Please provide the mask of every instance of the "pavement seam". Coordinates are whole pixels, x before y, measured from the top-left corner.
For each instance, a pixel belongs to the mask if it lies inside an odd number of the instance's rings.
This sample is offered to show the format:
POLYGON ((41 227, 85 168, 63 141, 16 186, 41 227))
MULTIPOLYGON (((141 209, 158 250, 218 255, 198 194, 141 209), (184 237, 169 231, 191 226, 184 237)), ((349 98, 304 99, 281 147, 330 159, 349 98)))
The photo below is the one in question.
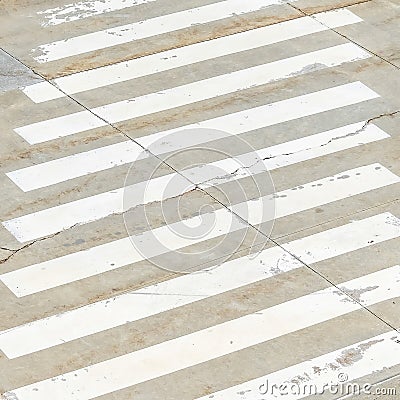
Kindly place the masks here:
MULTIPOLYGON (((61 75, 49 78, 34 69, 36 67, 30 67, 9 52, 3 48, 0 48, 2 50, 11 57, 27 68, 42 79, 49 83, 69 97, 63 90, 61 90, 53 80, 58 78, 70 76, 83 72, 95 70, 107 66, 142 58, 165 51, 174 50, 180 48, 187 47, 188 45, 182 45, 180 46, 173 46, 162 50, 144 54, 133 58, 101 65, 96 67, 84 69, 68 74, 61 75)), ((238 33, 246 32, 268 26, 272 26, 281 23, 298 19, 306 16, 315 19, 313 16, 320 13, 343 9, 355 5, 371 2, 373 0, 361 0, 358 2, 345 7, 341 6, 334 6, 321 10, 309 13, 307 13, 289 3, 283 3, 303 14, 292 18, 284 19, 278 22, 273 22, 269 24, 248 29, 239 30, 222 36, 214 37, 191 43, 189 45, 211 41, 221 37, 228 37, 238 33)), ((330 30, 334 31, 340 35, 342 35, 334 30, 334 29, 327 26, 330 30)), ((352 40, 345 38, 350 41, 352 40)), ((319 20, 318 22, 322 24, 319 20)))
MULTIPOLYGON (((321 24, 337 34, 348 41, 356 45, 374 56, 378 58, 382 61, 390 65, 400 71, 400 67, 376 53, 352 39, 341 33, 337 30, 324 23, 317 20, 321 24)), ((287 5, 303 14, 303 16, 307 16, 316 19, 313 17, 314 13, 308 13, 300 8, 296 6, 291 3, 287 3, 287 5)), ((345 7, 345 8, 349 7, 358 6, 356 5, 367 3, 373 1, 371 0, 364 0, 357 3, 355 3, 345 7)))
MULTIPOLYGON (((255 27, 251 27, 250 29, 240 29, 235 31, 235 32, 220 36, 213 37, 205 39, 199 41, 195 41, 189 44, 168 47, 160 51, 151 52, 129 59, 120 60, 116 62, 106 63, 97 67, 83 69, 69 74, 68 73, 49 78, 44 76, 37 72, 32 68, 24 64, 24 63, 17 59, 20 63, 24 65, 32 71, 50 83, 58 89, 62 91, 52 80, 63 77, 70 76, 77 74, 77 73, 95 70, 103 67, 142 58, 156 54, 166 51, 173 50, 185 47, 189 45, 211 41, 219 38, 232 36, 233 35, 258 29, 264 27, 268 26, 272 26, 281 23, 291 21, 301 18, 304 16, 312 16, 323 12, 327 12, 342 9, 346 7, 340 6, 333 6, 322 10, 310 13, 307 15, 299 15, 292 18, 282 19, 281 21, 273 22, 269 24, 255 27)), ((362 0, 357 3, 353 4, 355 5, 365 3, 372 1, 373 0, 362 0)), ((303 14, 305 14, 301 10, 296 10, 303 14)), ((12 57, 16 59, 10 53, 6 53, 12 57)), ((283 5, 291 5, 285 2, 283 5)))

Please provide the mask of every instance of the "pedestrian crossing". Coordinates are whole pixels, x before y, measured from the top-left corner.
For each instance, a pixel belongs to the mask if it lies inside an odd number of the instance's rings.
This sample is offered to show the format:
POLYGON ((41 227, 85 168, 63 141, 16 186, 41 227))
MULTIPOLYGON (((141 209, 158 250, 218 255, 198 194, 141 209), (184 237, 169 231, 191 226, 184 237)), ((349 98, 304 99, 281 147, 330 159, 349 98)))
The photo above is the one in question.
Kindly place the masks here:
POLYGON ((124 9, 127 8, 152 2, 157 0, 136 0, 132 1, 118 0, 110 0, 106 2, 95 0, 84 2, 80 2, 72 3, 57 7, 44 10, 38 12, 39 15, 43 15, 45 20, 42 24, 42 26, 48 26, 61 24, 91 17, 97 15, 124 9))
MULTIPOLYGON (((353 300, 343 298, 343 293, 335 288, 329 288, 278 305, 225 323, 150 347, 77 370, 15 390, 17 398, 24 398, 38 399, 55 395, 75 399, 89 399, 168 374, 246 348, 345 314, 360 309, 361 305, 353 300), (292 317, 291 321, 286 320, 288 315, 292 317), (276 322, 271 327, 270 321, 276 322), (109 379, 101 379, 106 375, 109 379), (130 371, 135 371, 134 377, 130 371), (309 310, 304 314, 303 309, 309 310)), ((398 288, 387 283, 399 281, 400 265, 387 270, 380 271, 372 275, 365 276, 353 281, 343 283, 342 287, 354 290, 362 290, 372 287, 366 294, 361 296, 361 303, 366 306, 392 298, 398 294, 398 288)))
MULTIPOLYGON (((231 387, 222 391, 201 397, 197 400, 214 399, 246 399, 250 400, 259 398, 260 392, 265 393, 264 398, 268 399, 281 398, 294 400, 322 393, 328 381, 333 394, 340 393, 339 387, 342 382, 338 379, 336 370, 340 370, 343 377, 351 381, 397 364, 399 359, 398 335, 388 332, 334 351, 330 353, 289 367, 246 383, 231 387), (343 359, 343 355, 360 352, 362 349, 363 357, 350 364, 346 364, 343 359), (272 386, 279 387, 284 381, 288 386, 293 385, 291 390, 285 388, 281 391, 277 390, 273 391, 272 386), (299 385, 299 381, 306 382, 299 385)), ((344 396, 353 393, 349 390, 344 392, 344 396)))
MULTIPOLYGON (((237 135, 262 128, 348 106, 380 97, 377 93, 371 90, 360 82, 355 82, 308 94, 235 113, 175 129, 159 132, 136 139, 137 143, 145 148, 151 148, 153 154, 161 154, 182 149, 182 142, 184 138, 178 133, 195 129, 203 129, 201 137, 195 136, 187 138, 184 145, 188 147, 205 143, 209 141, 233 135, 237 135)), ((32 190, 70 179, 132 162, 147 156, 135 143, 127 141, 54 160, 8 173, 7 175, 24 191, 32 190), (34 181, 30 176, 35 176, 34 181)), ((29 137, 24 134, 24 139, 31 144, 43 142, 43 139, 29 137)), ((60 135, 59 129, 52 131, 60 135)), ((46 125, 44 131, 48 132, 46 125)), ((21 134, 20 129, 16 132, 21 134)), ((72 133, 70 129, 68 134, 72 133)))
MULTIPOLYGON (((194 72, 183 85, 165 80, 165 89, 114 101, 102 97, 96 106, 79 99, 79 111, 61 115, 63 108, 25 125, 13 126, 11 134, 26 147, 44 151, 38 162, 5 163, 3 178, 17 190, 16 206, 24 198, 35 199, 30 206, 16 207, 12 218, 2 218, 2 234, 27 247, 27 258, 10 257, 0 275, 0 288, 16 305, 36 310, 23 324, 9 319, 0 326, 0 368, 10 366, 0 387, 2 398, 15 400, 56 399, 75 400, 127 398, 140 398, 140 388, 150 382, 173 382, 178 373, 185 379, 176 387, 194 386, 179 395, 179 399, 302 399, 305 393, 271 394, 270 385, 301 382, 322 387, 328 383, 339 384, 341 375, 349 382, 370 376, 373 384, 377 373, 387 374, 400 365, 399 339, 395 324, 387 322, 379 307, 396 303, 400 293, 400 268, 397 254, 385 255, 400 239, 400 208, 391 194, 399 190, 400 170, 388 148, 398 145, 396 132, 376 118, 386 104, 386 94, 376 82, 365 78, 361 67, 375 63, 375 55, 335 34, 331 28, 356 27, 365 23, 353 10, 341 8, 253 29, 246 28, 246 18, 272 6, 285 7, 297 1, 274 0, 190 2, 194 7, 164 15, 161 0, 91 1, 42 6, 37 30, 64 27, 143 5, 161 10, 158 16, 95 32, 71 34, 32 49, 31 59, 41 65, 129 43, 144 38, 160 38, 169 33, 240 16, 243 22, 235 33, 114 64, 105 65, 31 85, 18 91, 30 109, 49 107, 52 102, 74 102, 75 95, 88 93, 94 96, 119 84, 132 85, 139 78, 150 79, 173 71, 231 57, 273 46, 293 46, 292 56, 279 56, 273 61, 261 56, 254 66, 235 65, 235 71, 214 70, 209 77, 198 79, 194 72), (154 282, 143 279, 137 287, 104 295, 98 287, 98 297, 76 307, 41 312, 42 297, 53 290, 83 299, 91 278, 104 276, 112 281, 124 266, 137 276, 140 262, 150 266, 158 256, 173 265, 175 253, 188 249, 198 257, 198 265, 186 267, 184 274, 167 274, 154 282), (186 106, 206 103, 223 96, 230 99, 246 98, 246 103, 221 105, 218 116, 194 112, 195 123, 186 124, 174 116, 174 125, 147 131, 117 124, 143 118, 153 125, 155 113, 179 113, 186 106), (118 239, 99 242, 86 235, 96 222, 104 234, 116 229, 107 222, 113 217, 125 215, 134 210, 152 221, 143 229, 135 219, 121 222, 127 231, 118 239), (79 152, 64 139, 83 136, 111 127, 119 126, 113 133, 116 143, 95 145, 79 152), (255 368, 242 376, 215 370, 215 381, 203 383, 201 373, 220 362, 228 364, 241 359, 254 360, 255 368), (263 244, 244 245, 228 259, 222 238, 234 241, 234 236, 248 230, 263 238, 263 244), (264 224, 281 223, 306 215, 301 229, 270 240, 264 224), (80 184, 79 177, 104 181, 117 172, 134 173, 134 183, 107 182, 94 191, 80 184), (246 180, 255 177, 278 184, 275 191, 254 195, 246 180), (23 379, 13 377, 13 370, 28 371, 32 363, 56 357, 57 369, 30 370, 23 379), (120 334, 136 327, 156 326, 141 333, 155 339, 132 344, 120 334), (164 165, 162 175, 135 175, 145 158, 164 165), (293 341, 293 349, 281 349, 282 363, 268 360, 268 351, 286 337, 293 341), (184 198, 190 208, 175 222, 167 218, 165 204, 179 208, 184 198), (55 250, 37 261, 34 250, 54 236, 55 250), (117 336, 92 352, 86 343, 117 331, 117 336), (237 154, 230 147, 243 137, 255 151, 237 154), (317 342, 327 335, 325 347, 312 346, 307 357, 300 352, 301 343, 317 342), (370 328, 351 335, 345 323, 351 318, 370 328), (193 200, 195 192, 213 209, 199 213, 193 200), (88 239, 81 250, 63 239, 71 233, 78 240, 88 239), (72 201, 65 201, 61 186, 79 189, 72 201), (227 151, 212 157, 205 152, 217 142, 227 151), (50 149, 53 142, 68 146, 63 157, 50 149), (357 213, 345 211, 345 201, 360 204, 357 213), (315 41, 314 49, 301 51, 301 40, 315 41), (265 97, 262 104, 248 93, 260 89, 265 97), (188 160, 172 163, 167 156, 175 153, 188 160), (192 160, 190 150, 201 151, 200 161, 192 160), (246 199, 235 197, 238 190, 234 183, 244 190, 246 199), (112 341, 120 342, 124 351, 113 351, 112 341), (46 200, 48 189, 60 196, 46 200), (211 263, 202 252, 212 248, 211 263), (333 39, 327 42, 315 39, 321 34, 333 39), (331 323, 339 328, 330 336, 331 323), (226 196, 221 201, 214 189, 226 196), (272 97, 281 90, 281 99, 272 97), (351 361, 342 361, 350 353, 351 361)), ((178 398, 161 394, 142 398, 178 398)))
POLYGON ((204 6, 137 22, 109 29, 75 37, 70 37, 67 41, 63 40, 41 45, 35 50, 42 54, 34 57, 36 61, 43 63, 114 46, 140 39, 156 36, 170 32, 181 30, 197 24, 204 24, 225 19, 234 15, 238 15, 255 12, 268 6, 282 4, 282 0, 253 0, 250 4, 239 0, 225 0, 204 6))
MULTIPOLYGON (((235 72, 228 75, 219 76, 158 92, 97 107, 89 111, 79 112, 17 128, 15 131, 31 144, 43 141, 43 131, 48 131, 50 135, 58 133, 58 137, 81 132, 106 125, 124 121, 210 99, 214 97, 221 96, 294 76, 303 74, 313 70, 338 66, 344 63, 368 58, 369 54, 351 43, 300 56, 235 72)), ((55 136, 51 136, 46 139, 50 140, 55 136)))
POLYGON ((387 224, 388 220, 400 221, 389 213, 383 213, 284 244, 284 248, 298 258, 293 257, 279 247, 273 247, 263 251, 253 258, 240 258, 227 262, 216 268, 210 268, 202 273, 183 276, 115 297, 110 300, 103 300, 78 309, 24 325, 0 333, 0 348, 10 359, 57 345, 108 329, 143 318, 197 301, 283 273, 315 263, 399 237, 400 227, 394 224, 387 224), (67 326, 75 326, 74 331, 68 331, 67 326), (343 238, 354 238, 352 241, 344 241, 343 238), (329 247, 333 243, 337 243, 336 247, 329 247), (278 263, 280 268, 274 268, 278 263))
POLYGON ((47 101, 62 97, 102 87, 161 72, 207 60, 241 52, 328 30, 328 29, 357 23, 362 20, 345 8, 333 11, 315 14, 313 18, 304 17, 235 34, 170 50, 120 63, 105 66, 54 79, 55 87, 47 82, 41 82, 24 88, 23 92, 36 103, 47 101))
MULTIPOLYGON (((233 159, 226 159, 221 162, 215 162, 211 165, 196 167, 186 170, 182 174, 176 173, 166 175, 125 187, 88 197, 4 222, 2 223, 19 241, 24 242, 46 236, 69 228, 78 224, 80 225, 101 219, 116 213, 122 213, 136 206, 156 201, 162 201, 189 192, 197 186, 204 188, 239 179, 250 175, 252 171, 248 169, 251 165, 242 164, 233 159), (244 171, 240 174, 232 174, 238 167, 244 171), (169 184, 174 189, 166 190, 169 184), (220 179, 221 174, 226 179, 220 179)), ((333 139, 362 129, 363 124, 354 124, 345 130, 337 129, 330 132, 315 135, 319 139, 316 144, 313 137, 308 137, 304 140, 298 139, 295 144, 289 142, 278 146, 278 154, 290 154, 266 163, 266 168, 270 171, 278 168, 360 145, 390 137, 374 125, 369 125, 360 135, 347 137, 336 144, 333 139), (304 149, 304 154, 298 151, 291 153, 289 148, 304 149)), ((270 159, 271 149, 267 148, 257 152, 259 159, 270 159)), ((237 159, 251 159, 251 154, 245 154, 237 157, 237 159)), ((256 169, 255 173, 263 171, 256 169)))

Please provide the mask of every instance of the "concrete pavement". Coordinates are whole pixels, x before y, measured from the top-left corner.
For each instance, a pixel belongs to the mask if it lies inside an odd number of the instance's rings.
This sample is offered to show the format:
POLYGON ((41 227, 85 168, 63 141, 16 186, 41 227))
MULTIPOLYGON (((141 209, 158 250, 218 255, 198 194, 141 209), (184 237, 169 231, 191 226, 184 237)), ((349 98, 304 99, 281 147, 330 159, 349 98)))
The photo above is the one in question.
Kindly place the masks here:
POLYGON ((399 31, 400 3, 394 0, 242 1, 189 0, 183 3, 163 0, 65 2, 44 0, 31 4, 23 0, 2 3, 0 13, 2 42, 0 88, 2 143, 0 150, 0 178, 2 188, 0 242, 0 391, 5 399, 21 400, 50 399, 299 399, 311 396, 338 400, 361 387, 365 392, 353 395, 361 399, 397 399, 400 373, 399 300, 400 175, 398 122, 400 118, 399 31))

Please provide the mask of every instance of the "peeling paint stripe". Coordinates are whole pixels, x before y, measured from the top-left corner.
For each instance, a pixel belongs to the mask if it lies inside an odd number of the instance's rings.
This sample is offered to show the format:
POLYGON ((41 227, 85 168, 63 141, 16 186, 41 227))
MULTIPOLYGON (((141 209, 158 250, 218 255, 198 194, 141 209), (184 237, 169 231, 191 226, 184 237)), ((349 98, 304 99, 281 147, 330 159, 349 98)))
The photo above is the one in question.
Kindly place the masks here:
MULTIPOLYGON (((359 103, 379 97, 380 96, 361 83, 356 82, 288 99, 252 109, 226 115, 175 129, 160 132, 134 139, 141 145, 157 155, 182 149, 193 145, 197 145, 232 135, 236 135, 265 127, 359 103), (201 129, 201 134, 191 135, 184 133, 194 129, 201 129)), ((34 190, 43 187, 129 163, 147 157, 148 153, 143 151, 141 147, 131 140, 72 155, 10 172, 6 174, 17 185, 24 191, 34 190)))
POLYGON ((355 380, 384 370, 400 364, 400 335, 396 332, 391 331, 336 350, 271 373, 258 378, 202 397, 196 400, 259 400, 273 400, 277 399, 296 400, 306 397, 310 393, 309 389, 317 388, 317 393, 321 393, 323 389, 327 390, 326 385, 332 384, 332 390, 339 389, 341 385, 346 385, 340 377, 347 377, 347 383, 355 380), (284 389, 281 393, 278 388, 285 383, 289 384, 287 394, 284 389), (276 385, 275 389, 272 394, 272 385, 276 385), (290 384, 293 384, 293 393, 290 389, 290 384), (297 388, 301 389, 296 393, 297 388), (346 363, 346 359, 351 361, 346 363))
MULTIPOLYGON (((203 139, 191 141, 187 146, 205 142, 227 136, 234 135, 288 121, 320 113, 377 98, 381 96, 360 82, 351 83, 337 86, 257 107, 169 130, 134 139, 143 146, 147 147, 159 140, 177 132, 190 129, 210 129, 222 131, 219 137, 216 132, 203 135, 203 139)), ((83 111, 76 119, 70 120, 68 115, 28 125, 14 130, 29 143, 34 144, 70 135, 80 131, 106 125, 101 119, 96 117, 88 111, 83 111)), ((183 148, 174 143, 174 147, 169 146, 168 151, 183 148)), ((109 145, 109 149, 114 148, 109 145)))
POLYGON ((307 53, 277 61, 214 77, 155 93, 94 108, 93 112, 108 121, 114 123, 155 113, 186 105, 258 86, 268 83, 277 81, 327 68, 338 66, 346 63, 369 58, 370 54, 352 43, 348 43, 307 53))
POLYGON ((31 51, 34 54, 40 54, 33 57, 37 62, 42 63, 58 60, 69 57, 130 42, 163 34, 189 28, 194 25, 199 24, 206 24, 211 22, 218 21, 237 15, 245 14, 257 11, 269 6, 282 4, 286 2, 279 0, 253 0, 249 2, 241 0, 226 0, 201 7, 189 9, 179 12, 148 19, 137 22, 78 36, 67 38, 57 41, 41 45, 31 51))
MULTIPOLYGON (((121 213, 141 204, 165 200, 182 194, 194 189, 196 184, 204 188, 243 178, 257 172, 269 171, 336 152, 391 137, 374 125, 370 125, 362 129, 365 123, 361 122, 259 150, 253 154, 250 153, 185 170, 180 173, 174 173, 169 174, 132 185, 115 189, 29 214, 3 222, 4 226, 21 242, 37 239, 72 227, 77 224, 84 224, 101 219, 116 213, 121 213), (263 167, 260 161, 260 168, 247 170, 245 166, 259 161, 268 156, 263 167), (358 135, 353 133, 359 131, 358 135)), ((65 164, 66 170, 69 164, 65 164)))
MULTIPOLYGON (((19 357, 68 342, 131 322, 189 304, 290 271, 304 266, 278 246, 263 251, 254 257, 243 257, 223 263, 221 266, 200 272, 179 277, 109 299, 96 302, 83 307, 16 327, 0 333, 0 348, 9 359, 19 357), (73 330, 69 329, 73 325, 73 330)), ((400 220, 389 213, 383 213, 371 217, 356 221, 299 239, 287 243, 282 246, 307 264, 315 263, 368 247, 396 238, 400 237, 400 220)))
MULTIPOLYGON (((92 276, 175 250, 249 227, 223 207, 215 212, 201 215, 201 219, 197 216, 133 236, 108 243, 41 263, 29 266, 1 275, 0 279, 16 296, 21 297, 92 276), (201 222, 213 227, 206 235, 199 237, 184 237, 174 234, 182 231, 182 226, 197 226, 201 222), (139 249, 146 249, 145 256, 139 249)), ((300 190, 288 190, 264 197, 260 199, 238 204, 230 208, 244 219, 254 225, 280 218, 316 207, 400 182, 400 178, 379 164, 371 164, 302 185, 300 190)), ((19 233, 13 232, 18 237, 19 233)))
POLYGON ((331 11, 317 14, 312 17, 304 17, 284 22, 199 43, 123 62, 73 74, 65 77, 54 79, 54 83, 61 91, 48 82, 42 82, 25 87, 23 91, 31 100, 38 103, 64 97, 64 92, 70 95, 106 86, 196 63, 245 51, 324 31, 329 29, 357 23, 363 21, 350 11, 345 9, 331 11))
MULTIPOLYGON (((361 305, 355 302, 335 287, 331 287, 267 308, 254 313, 139 350, 26 386, 13 390, 19 400, 42 400, 58 398, 67 398, 71 400, 87 400, 182 370, 280 337, 362 309, 361 305)), ((343 285, 362 292, 369 287, 368 296, 363 305, 368 306, 393 298, 400 295, 400 265, 344 283, 343 285)))
POLYGON ((92 129, 93 119, 98 119, 100 126, 104 125, 104 120, 110 123, 115 123, 164 111, 248 89, 257 86, 324 69, 342 65, 346 63, 369 58, 370 54, 352 43, 344 44, 253 67, 198 81, 188 84, 101 106, 88 111, 75 113, 18 128, 14 130, 30 143, 35 143, 48 135, 52 139, 52 135, 65 136, 64 123, 67 127, 67 135, 92 129), (86 120, 79 120, 82 115, 87 116, 86 120), (70 130, 73 125, 76 131, 70 130), (92 113, 100 117, 95 117, 92 113))
POLYGON ((400 178, 378 163, 375 163, 343 172, 336 175, 320 179, 316 181, 300 185, 296 187, 297 190, 290 189, 282 191, 270 196, 260 198, 247 203, 242 203, 229 207, 232 211, 252 225, 257 225, 263 222, 263 216, 267 214, 269 210, 275 209, 276 218, 287 216, 325 204, 349 198, 353 196, 390 185, 400 183, 400 178))
POLYGON ((45 20, 41 25, 44 26, 52 26, 83 19, 102 14, 115 11, 120 10, 138 5, 150 3, 157 0, 96 0, 86 1, 88 0, 79 2, 67 4, 62 6, 37 12, 38 15, 43 15, 45 20))

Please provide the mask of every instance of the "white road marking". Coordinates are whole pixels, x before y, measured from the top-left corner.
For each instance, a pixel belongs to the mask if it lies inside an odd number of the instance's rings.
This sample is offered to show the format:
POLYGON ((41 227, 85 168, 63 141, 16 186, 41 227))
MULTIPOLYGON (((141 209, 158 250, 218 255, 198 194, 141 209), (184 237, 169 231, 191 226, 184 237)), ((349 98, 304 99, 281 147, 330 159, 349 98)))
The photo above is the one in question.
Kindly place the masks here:
MULTIPOLYGON (((58 345, 144 318, 263 280, 275 275, 303 267, 301 263, 279 247, 272 247, 261 252, 253 258, 245 257, 225 262, 219 267, 179 277, 109 299, 96 302, 80 308, 9 329, 0 333, 0 349, 10 359, 18 357, 58 345), (73 330, 69 329, 73 325, 73 330)), ((400 237, 400 220, 389 213, 383 213, 371 217, 353 222, 284 244, 284 248, 307 264, 315 263, 393 239, 400 237)))
POLYGON ((87 18, 93 16, 119 10, 139 5, 153 2, 157 0, 88 0, 67 4, 62 6, 37 12, 38 15, 43 15, 46 21, 40 25, 44 26, 52 26, 87 18))
MULTIPOLYGON (((350 394, 352 388, 350 382, 373 373, 381 372, 400 363, 400 335, 396 332, 391 331, 311 359, 302 362, 277 371, 256 379, 216 392, 197 399, 198 400, 258 400, 262 399, 269 400, 281 399, 296 400, 312 395, 321 394, 323 390, 329 391, 330 386, 326 386, 332 384, 332 393, 342 395, 350 394), (346 355, 350 356, 354 354, 361 354, 361 357, 352 357, 350 363, 346 363, 346 355), (285 383, 289 386, 280 392, 279 387, 285 383), (347 382, 342 382, 340 376, 347 377, 347 382), (340 388, 342 384, 344 389, 342 394, 340 388), (349 384, 348 389, 345 387, 349 384)), ((360 384, 361 390, 365 384, 360 384)), ((371 394, 375 389, 371 388, 371 394)))
MULTIPOLYGON (((366 91, 361 85, 353 85, 346 88, 354 90, 354 98, 343 97, 343 87, 327 89, 322 93, 316 92, 265 106, 257 107, 254 111, 250 110, 232 114, 176 129, 156 133, 135 140, 145 147, 151 146, 151 152, 158 155, 223 137, 231 135, 238 135, 242 133, 294 119, 303 117, 365 101, 379 96, 371 91, 366 91), (197 128, 214 129, 210 131, 204 131, 196 135, 185 135, 185 139, 178 132, 197 128), (156 146, 150 142, 156 142, 163 138, 164 147, 156 146), (228 133, 219 130, 224 123, 228 133), (293 112, 301 106, 300 112, 293 112), (287 107, 286 113, 282 112, 287 107), (309 107, 303 106, 309 103, 309 107)), ((6 173, 13 182, 24 191, 29 191, 44 187, 75 178, 129 163, 147 157, 148 153, 131 140, 68 156, 6 173)), ((275 151, 279 151, 277 146, 275 151)))
MULTIPOLYGON (((196 184, 203 188, 218 185, 228 181, 237 180, 257 172, 263 172, 264 166, 256 171, 245 167, 269 157, 264 162, 266 170, 270 171, 275 169, 361 145, 388 138, 387 134, 374 125, 370 125, 362 129, 366 122, 361 122, 318 134, 258 150, 255 154, 246 154, 185 170, 181 172, 187 179, 177 173, 173 173, 128 186, 112 190, 22 216, 3 222, 4 226, 20 241, 24 242, 46 236, 69 228, 77 224, 84 224, 101 219, 113 214, 124 212, 136 206, 177 196, 194 189, 196 184), (360 133, 352 135, 359 130, 360 133)), ((69 164, 65 164, 66 170, 69 164)))
MULTIPOLYGON (((173 109, 179 107, 258 86, 323 69, 341 65, 346 63, 369 58, 370 54, 352 43, 348 43, 296 56, 214 77, 194 82, 184 85, 109 104, 91 109, 93 113, 101 118, 99 124, 104 124, 104 120, 110 123, 115 123, 155 113, 173 109)), ((43 135, 41 123, 34 123, 14 130, 23 137, 35 137, 43 135)), ((78 112, 61 117, 62 124, 70 126, 75 122, 80 120, 82 112, 78 112)), ((61 135, 59 118, 42 121, 44 126, 50 124, 49 129, 61 135)), ((92 118, 89 118, 80 125, 76 124, 76 133, 92 129, 92 118)), ((71 134, 70 128, 67 134, 71 134)))
MULTIPOLYGON (((244 132, 319 113, 341 107, 380 97, 378 94, 360 82, 354 82, 291 98, 265 105, 219 117, 151 135, 136 140, 146 148, 152 143, 171 134, 187 129, 196 129, 200 128, 220 130, 223 137, 244 132)), ((89 111, 83 111, 78 114, 73 114, 76 118, 71 120, 70 114, 13 129, 30 144, 36 144, 63 137, 89 129, 107 125, 104 121, 94 115, 89 111)), ((215 133, 204 136, 200 143, 219 138, 215 133)), ((176 144, 172 149, 170 144, 167 151, 171 151, 180 147, 176 144)), ((200 139, 189 142, 195 144, 199 143, 200 139)))
POLYGON ((34 102, 38 103, 64 97, 64 92, 70 95, 106 86, 200 62, 237 53, 312 34, 347 25, 358 23, 363 20, 345 8, 332 11, 316 14, 312 17, 303 17, 268 26, 182 47, 135 59, 85 71, 54 79, 54 83, 60 90, 48 82, 42 82, 25 87, 22 91, 34 102))
POLYGON ((296 190, 293 188, 279 192, 273 195, 260 198, 250 201, 231 206, 232 211, 252 225, 257 225, 263 222, 263 216, 267 214, 268 210, 275 209, 276 218, 287 216, 302 211, 344 199, 390 185, 400 183, 400 178, 381 165, 376 163, 349 170, 330 177, 323 178, 313 182, 297 186, 296 190))
POLYGON ((260 10, 271 5, 277 5, 285 3, 283 0, 253 0, 250 2, 245 2, 241 0, 226 0, 201 7, 186 10, 179 12, 148 19, 137 22, 78 36, 72 37, 38 46, 38 47, 31 52, 41 54, 33 58, 38 62, 43 63, 58 60, 69 57, 130 42, 163 34, 189 28, 196 24, 206 24, 210 22, 219 21, 237 15, 245 14, 260 10))
POLYGON ((348 43, 296 56, 214 77, 150 94, 94 108, 92 111, 104 119, 113 123, 155 113, 205 100, 273 82, 308 73, 314 71, 368 58, 371 55, 352 43, 348 43))
MULTIPOLYGON (((149 347, 114 358, 13 390, 19 400, 48 400, 56 398, 74 400, 87 400, 200 364, 312 326, 362 309, 362 306, 333 286, 325 289, 279 304, 251 314, 149 347)), ((359 291, 362 304, 368 306, 396 297, 400 295, 400 266, 395 266, 342 284, 341 287, 348 288, 359 291)))
POLYGON ((69 115, 67 115, 36 123, 30 124, 23 127, 14 129, 14 131, 27 141, 30 144, 41 143, 50 140, 74 134, 81 131, 83 125, 87 130, 107 126, 108 124, 93 114, 89 111, 82 111, 74 114, 74 119, 69 115))
POLYGON ((179 174, 173 173, 128 186, 119 188, 46 209, 4 222, 3 224, 9 231, 18 235, 18 240, 24 242, 36 238, 67 229, 77 224, 81 225, 104 218, 112 214, 121 213, 141 204, 145 204, 163 200, 180 195, 194 189, 194 185, 179 174))
MULTIPOLYGON (((0 279, 16 296, 21 297, 92 276, 152 257, 230 233, 248 227, 236 218, 227 209, 223 208, 211 213, 201 215, 201 223, 210 223, 211 228, 208 233, 200 237, 189 237, 179 236, 174 232, 182 232, 182 227, 192 223, 198 225, 200 218, 197 216, 152 230, 139 235, 126 238, 67 255, 0 275, 0 279), (145 255, 138 249, 143 249, 145 255)), ((316 207, 400 182, 400 178, 379 164, 371 164, 302 185, 298 190, 287 190, 255 200, 234 205, 231 209, 251 224, 257 225, 275 218, 280 218, 316 207), (275 216, 270 214, 275 208, 275 216)), ((16 237, 20 237, 20 233, 12 232, 16 237)))
POLYGON ((257 150, 252 153, 237 156, 234 158, 228 158, 205 165, 201 168, 196 168, 180 171, 184 176, 193 181, 203 188, 242 178, 258 172, 259 168, 254 168, 257 164, 261 164, 265 166, 265 170, 270 171, 286 166, 291 165, 315 158, 376 141, 385 139, 391 137, 375 125, 368 125, 367 121, 363 121, 305 137, 257 150), (226 174, 225 178, 221 176, 215 177, 216 173, 212 174, 213 171, 224 171, 226 174))

